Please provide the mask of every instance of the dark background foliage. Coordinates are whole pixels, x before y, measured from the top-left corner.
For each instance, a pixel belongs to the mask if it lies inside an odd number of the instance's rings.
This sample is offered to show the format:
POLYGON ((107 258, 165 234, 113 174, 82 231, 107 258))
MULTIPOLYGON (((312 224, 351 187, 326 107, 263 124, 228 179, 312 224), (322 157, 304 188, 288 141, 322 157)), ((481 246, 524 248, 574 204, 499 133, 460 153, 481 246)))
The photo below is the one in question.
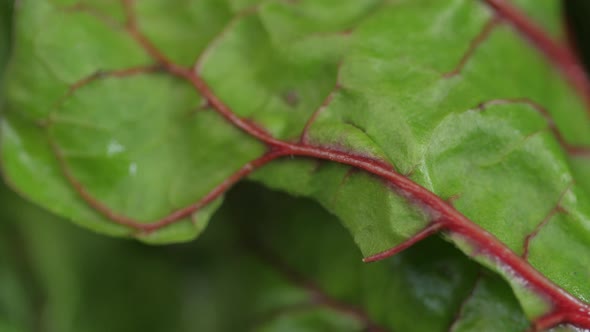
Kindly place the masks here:
POLYGON ((590 67, 590 25, 588 21, 590 13, 590 2, 583 0, 569 0, 564 2, 564 11, 570 26, 572 39, 575 44, 580 55, 585 64, 588 71, 590 67))
MULTIPOLYGON (((360 267, 360 256, 353 243, 335 221, 312 202, 269 193, 266 189, 250 184, 243 184, 230 194, 225 207, 214 219, 202 238, 190 244, 153 247, 126 240, 108 238, 90 233, 49 215, 19 198, 4 185, 0 186, 0 332, 54 331, 58 332, 81 331, 233 331, 246 330, 283 331, 285 326, 298 331, 343 331, 343 327, 329 322, 340 320, 324 312, 316 312, 308 317, 298 317, 297 322, 269 318, 263 309, 277 299, 297 298, 303 290, 287 285, 287 281, 274 278, 270 268, 243 246, 240 224, 260 223, 249 236, 263 240, 298 268, 312 270, 320 283, 326 283, 350 302, 359 302, 360 289, 347 293, 339 290, 363 277, 351 272, 360 267), (301 216, 297 211, 298 206, 312 206, 310 216, 301 218, 304 227, 316 227, 317 215, 326 223, 317 234, 328 234, 327 238, 307 239, 290 238, 286 231, 294 221, 284 220, 286 227, 277 227, 271 222, 278 219, 276 209, 261 213, 267 205, 282 206, 294 216, 301 216), (337 280, 322 277, 321 266, 333 258, 317 253, 323 250, 322 241, 341 243, 344 249, 335 254, 341 258, 328 267, 341 270, 337 280)), ((389 263, 369 267, 368 273, 395 267, 391 274, 400 287, 408 287, 404 277, 424 276, 424 297, 400 296, 396 305, 402 305, 406 302, 434 299, 444 306, 453 307, 464 294, 443 294, 437 291, 436 286, 453 279, 461 283, 470 283, 482 272, 497 292, 500 301, 517 314, 500 317, 490 324, 511 318, 526 327, 526 322, 518 310, 506 285, 466 259, 453 247, 439 239, 431 239, 402 253, 389 263), (446 263, 438 267, 428 263, 431 255, 446 263), (449 267, 460 268, 461 275, 456 275, 449 267)), ((569 23, 571 37, 586 64, 590 64, 590 2, 583 0, 564 1, 564 13, 569 23)), ((403 327, 425 324, 422 330, 437 330, 448 324, 453 312, 429 311, 427 304, 411 303, 425 308, 416 316, 398 317, 390 312, 375 313, 381 322, 396 318, 395 325, 403 327)), ((11 0, 0 0, 0 74, 9 54, 11 0)))

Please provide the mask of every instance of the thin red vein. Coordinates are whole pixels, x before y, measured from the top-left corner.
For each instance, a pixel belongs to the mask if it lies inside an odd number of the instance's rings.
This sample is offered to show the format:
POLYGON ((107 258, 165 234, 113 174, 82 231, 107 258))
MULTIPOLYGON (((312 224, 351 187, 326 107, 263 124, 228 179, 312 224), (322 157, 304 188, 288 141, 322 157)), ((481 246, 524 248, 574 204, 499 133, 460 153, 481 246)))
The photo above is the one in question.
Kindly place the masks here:
POLYGON ((137 21, 135 13, 135 0, 121 0, 121 3, 123 7, 125 15, 126 25, 128 29, 136 30, 137 28, 137 21))
POLYGON ((308 133, 310 128, 322 111, 327 108, 333 100, 336 94, 341 88, 340 78, 342 67, 343 61, 340 61, 338 65, 337 72, 337 76, 336 81, 334 87, 330 93, 326 97, 323 101, 321 105, 316 109, 308 119, 301 134, 300 139, 300 143, 304 144, 308 144, 308 133))
POLYGON ((106 14, 92 6, 81 2, 79 2, 74 4, 66 6, 61 7, 62 10, 66 12, 74 12, 85 13, 94 17, 105 24, 113 28, 121 28, 121 23, 112 17, 106 14))
POLYGON ((163 54, 159 50, 144 34, 140 32, 138 27, 137 20, 134 10, 135 0, 121 0, 125 11, 126 21, 125 27, 130 36, 145 50, 147 54, 159 63, 165 66, 173 66, 174 64, 163 54))
MULTIPOLYGON (((127 20, 127 31, 146 52, 155 60, 163 66, 172 74, 185 79, 192 83, 199 91, 211 91, 207 94, 204 94, 209 106, 215 108, 224 118, 259 140, 268 144, 280 145, 280 142, 269 135, 265 130, 251 122, 241 118, 234 114, 228 106, 223 103, 211 90, 207 83, 197 73, 199 68, 196 68, 194 75, 190 69, 184 68, 175 64, 152 43, 144 34, 139 31, 136 17, 134 11, 134 0, 121 0, 125 9, 127 20)), ((246 10, 238 15, 246 15, 250 12, 246 10)))
MULTIPOLYGON (((214 110, 236 127, 264 143, 270 148, 268 153, 244 166, 198 202, 187 208, 172 213, 173 217, 166 218, 151 225, 139 224, 125 216, 119 220, 136 229, 152 231, 176 221, 178 217, 193 213, 222 194, 238 181, 256 169, 277 158, 285 156, 298 156, 330 161, 351 166, 372 174, 387 182, 412 203, 417 205, 429 213, 432 220, 430 226, 415 236, 418 240, 441 230, 460 236, 473 245, 477 253, 489 257, 525 280, 529 288, 546 298, 553 304, 553 309, 544 317, 537 319, 533 323, 539 326, 552 326, 562 323, 570 323, 582 328, 590 328, 590 306, 574 297, 545 277, 491 234, 465 217, 446 202, 425 188, 396 172, 391 165, 377 160, 340 151, 298 143, 291 143, 278 140, 259 127, 235 114, 211 89, 198 73, 175 65, 132 25, 130 31, 141 46, 171 74, 190 81, 200 94, 207 100, 214 110)), ((58 160, 68 180, 81 197, 92 207, 106 216, 112 216, 113 221, 118 222, 118 216, 101 203, 94 199, 72 175, 68 168, 62 155, 56 145, 52 144, 58 160)), ((514 24, 526 33, 539 32, 522 22, 523 17, 513 17, 515 12, 507 11, 503 0, 487 0, 489 4, 498 7, 498 11, 508 20, 520 19, 514 24)), ((552 41, 545 36, 540 41, 552 41)), ((400 250, 391 249, 396 252, 400 250)), ((554 62, 559 65, 559 61, 554 62)))
POLYGON ((564 198, 566 194, 571 188, 574 185, 571 182, 566 189, 561 193, 558 200, 553 208, 549 211, 545 217, 535 228, 532 232, 525 237, 523 248, 523 252, 522 256, 524 259, 528 259, 530 244, 531 241, 535 238, 542 228, 546 226, 549 221, 558 213, 564 213, 565 211, 560 205, 564 198))
POLYGON ((590 157, 590 147, 572 144, 565 139, 559 129, 556 125, 550 112, 544 107, 530 98, 508 98, 504 99, 496 99, 487 101, 479 104, 477 108, 483 111, 490 106, 494 105, 515 104, 521 104, 529 106, 545 118, 546 121, 550 130, 558 142, 569 155, 578 156, 590 157))
POLYGON ((471 58, 476 51, 483 42, 488 39, 494 28, 498 25, 500 21, 496 15, 487 22, 475 38, 471 42, 467 50, 462 57, 459 62, 454 69, 449 72, 442 75, 447 78, 450 78, 460 74, 471 58))
POLYGON ((270 146, 279 147, 285 145, 285 143, 275 138, 263 129, 252 122, 240 117, 232 111, 230 107, 225 104, 212 90, 209 86, 197 73, 176 65, 172 65, 167 68, 171 73, 187 80, 192 83, 197 90, 207 101, 209 105, 229 122, 251 136, 265 143, 270 146))
POLYGON ((360 170, 356 168, 349 168, 342 178, 334 194, 331 199, 331 203, 332 205, 336 204, 337 201, 339 197, 338 193, 342 190, 349 181, 352 176, 360 170))
POLYGON ((215 94, 204 80, 200 76, 197 70, 193 70, 182 67, 174 63, 164 54, 144 35, 139 31, 133 9, 134 0, 121 0, 125 8, 127 19, 127 30, 141 47, 155 60, 165 68, 170 73, 178 77, 191 82, 194 86, 214 109, 227 120, 250 135, 267 144, 275 146, 281 146, 282 142, 274 138, 261 128, 250 122, 238 116, 215 94))
POLYGON ((464 311, 468 303, 474 296, 477 288, 481 282, 482 278, 482 272, 480 271, 475 280, 469 292, 460 304, 457 309, 453 319, 450 325, 449 324, 448 332, 452 332, 456 326, 464 315, 464 311))
POLYGON ((297 287, 305 290, 311 298, 313 303, 320 305, 350 317, 360 322, 369 332, 386 332, 386 330, 373 321, 365 311, 357 307, 341 301, 335 298, 326 292, 313 281, 304 277, 274 253, 263 247, 258 243, 251 241, 247 245, 257 257, 269 265, 285 279, 297 287))
POLYGON ((362 260, 365 262, 373 262, 385 259, 391 257, 400 252, 412 246, 418 242, 430 236, 439 232, 443 227, 443 223, 439 222, 434 222, 429 225, 400 244, 394 247, 374 255, 367 257, 362 260))
POLYGON ((588 112, 590 115, 590 82, 584 68, 575 54, 565 43, 561 44, 550 37, 547 32, 518 9, 511 5, 505 0, 483 0, 504 19, 511 24, 524 36, 541 51, 554 66, 560 70, 562 74, 586 103, 588 112))
POLYGON ((69 167, 63 153, 54 140, 48 133, 47 136, 48 140, 60 166, 62 173, 66 179, 78 194, 88 205, 108 219, 118 224, 130 227, 143 233, 149 233, 181 220, 192 215, 228 191, 232 186, 257 169, 277 158, 280 155, 272 151, 252 161, 247 163, 220 183, 194 204, 185 207, 174 211, 168 215, 156 221, 145 223, 124 215, 116 213, 102 202, 95 198, 73 174, 72 170, 69 167))
POLYGON ((235 184, 257 169, 277 158, 278 154, 274 152, 270 152, 244 165, 237 171, 225 179, 224 181, 214 188, 200 200, 197 203, 175 211, 156 222, 148 224, 141 224, 140 229, 147 232, 154 231, 191 215, 195 213, 208 204, 224 194, 226 192, 235 184))
POLYGON ((258 8, 258 5, 253 5, 255 6, 248 7, 242 10, 231 19, 220 32, 220 33, 215 36, 212 41, 208 43, 207 47, 203 50, 195 63, 194 68, 195 71, 199 72, 202 68, 203 63, 206 61, 208 56, 213 48, 218 45, 226 34, 242 19, 257 12, 258 8))
POLYGON ((64 101, 72 96, 75 92, 84 87, 98 80, 108 78, 123 78, 143 74, 154 73, 162 70, 163 68, 158 65, 149 65, 147 66, 139 66, 116 70, 98 71, 94 73, 71 84, 68 90, 64 96, 56 103, 57 106, 61 105, 64 101))
POLYGON ((107 218, 119 224, 134 228, 141 227, 141 224, 133 219, 114 212, 107 206, 93 196, 73 174, 69 167, 61 150, 57 144, 52 138, 50 134, 47 132, 46 136, 63 174, 65 178, 81 198, 92 208, 107 218))
POLYGON ((537 332, 546 331, 556 326, 563 324, 572 324, 576 325, 576 322, 585 322, 586 325, 580 326, 587 329, 590 321, 585 313, 578 313, 571 311, 557 311, 538 318, 532 322, 532 331, 537 332))
MULTIPOLYGON (((485 255, 496 259, 527 281, 529 286, 549 299, 559 311, 583 313, 585 318, 574 322, 580 326, 590 328, 590 307, 565 291, 545 277, 491 234, 468 219, 436 195, 416 183, 392 170, 391 166, 366 158, 350 155, 343 152, 308 146, 291 145, 284 151, 291 155, 307 156, 312 158, 328 160, 356 167, 377 176, 390 183, 405 193, 406 197, 413 203, 433 211, 434 217, 433 226, 461 236, 470 242, 485 255)), ((427 229, 417 235, 423 238, 432 234, 432 230, 427 229)), ((395 247, 392 251, 399 252, 395 247)))

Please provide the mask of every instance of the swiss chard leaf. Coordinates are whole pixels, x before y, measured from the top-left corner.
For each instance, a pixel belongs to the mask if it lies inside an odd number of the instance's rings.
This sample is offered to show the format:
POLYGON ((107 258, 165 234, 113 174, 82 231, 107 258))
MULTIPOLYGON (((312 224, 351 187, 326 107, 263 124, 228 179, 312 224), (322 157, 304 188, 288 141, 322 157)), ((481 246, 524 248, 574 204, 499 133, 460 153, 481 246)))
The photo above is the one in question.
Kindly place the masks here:
MULTIPOLYGON (((590 310, 584 301, 590 298, 590 256, 585 254, 590 244, 589 164, 590 120, 583 101, 561 76, 564 70, 526 27, 519 26, 520 12, 502 12, 503 1, 276 1, 188 1, 172 5, 165 0, 84 2, 29 0, 22 2, 17 15, 15 48, 5 91, 10 106, 2 127, 3 166, 8 182, 36 202, 84 226, 106 234, 134 236, 151 243, 187 241, 198 235, 220 203, 222 194, 236 182, 256 170, 252 178, 274 188, 315 199, 342 221, 366 257, 394 251, 440 230, 467 254, 508 279, 526 314, 538 329, 569 322, 590 329, 590 310)), ((517 2, 558 39, 560 23, 556 0, 540 6, 531 0, 517 2)), ((489 283, 483 280, 473 294, 485 293, 489 283)))

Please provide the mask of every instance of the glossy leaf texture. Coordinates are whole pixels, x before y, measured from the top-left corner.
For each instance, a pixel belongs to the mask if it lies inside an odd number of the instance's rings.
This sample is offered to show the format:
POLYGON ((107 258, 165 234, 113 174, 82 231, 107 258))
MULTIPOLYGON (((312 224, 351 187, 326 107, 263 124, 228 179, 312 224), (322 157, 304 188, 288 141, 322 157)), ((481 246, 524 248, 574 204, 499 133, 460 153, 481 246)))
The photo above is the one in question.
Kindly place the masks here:
MULTIPOLYGON (((589 160, 590 118, 584 102, 550 59, 510 22, 503 20, 488 2, 467 0, 357 1, 234 1, 198 0, 172 4, 163 0, 121 1, 71 1, 25 0, 17 11, 15 47, 4 90, 9 108, 2 126, 3 172, 12 186, 35 202, 83 226, 106 234, 137 237, 152 244, 188 241, 201 233, 230 185, 248 175, 271 188, 314 199, 342 221, 366 257, 415 239, 435 225, 467 255, 502 275, 510 283, 526 315, 537 326, 552 327, 541 319, 562 309, 551 294, 562 294, 559 286, 583 302, 590 300, 590 254, 589 160), (468 230, 450 222, 448 212, 481 227, 468 230), (529 278, 533 267, 556 285, 544 282, 541 288, 529 278), (499 240, 500 248, 481 240, 489 235, 499 240)), ((561 38, 557 0, 538 6, 534 0, 514 1, 554 38, 561 38)))
POLYGON ((0 325, 3 331, 26 332, 39 328, 64 332, 85 331, 187 331, 414 331, 517 331, 526 328, 527 322, 508 286, 498 277, 472 263, 456 249, 439 239, 431 239, 387 261, 365 266, 349 236, 336 219, 312 202, 262 190, 255 185, 238 187, 231 195, 222 212, 214 217, 211 229, 196 243, 163 247, 152 247, 96 235, 75 228, 30 206, 3 189, 2 200, 13 208, 4 210, 0 227, 0 325), (251 228, 252 217, 258 222, 251 228))

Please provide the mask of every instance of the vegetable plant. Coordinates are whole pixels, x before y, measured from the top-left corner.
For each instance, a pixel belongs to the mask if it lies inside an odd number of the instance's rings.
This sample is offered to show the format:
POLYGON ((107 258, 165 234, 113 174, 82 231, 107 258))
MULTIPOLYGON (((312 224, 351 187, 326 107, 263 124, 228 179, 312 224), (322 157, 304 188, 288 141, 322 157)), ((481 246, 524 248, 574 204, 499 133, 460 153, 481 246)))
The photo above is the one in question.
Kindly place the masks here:
POLYGON ((568 38, 559 0, 453 0, 23 0, 15 3, 10 56, 2 84, 4 108, 0 134, 2 170, 6 183, 30 204, 4 189, 7 222, 3 234, 7 262, 0 291, 1 324, 11 331, 172 331, 563 331, 590 330, 590 82, 568 38), (68 226, 60 217, 103 236, 68 226))

